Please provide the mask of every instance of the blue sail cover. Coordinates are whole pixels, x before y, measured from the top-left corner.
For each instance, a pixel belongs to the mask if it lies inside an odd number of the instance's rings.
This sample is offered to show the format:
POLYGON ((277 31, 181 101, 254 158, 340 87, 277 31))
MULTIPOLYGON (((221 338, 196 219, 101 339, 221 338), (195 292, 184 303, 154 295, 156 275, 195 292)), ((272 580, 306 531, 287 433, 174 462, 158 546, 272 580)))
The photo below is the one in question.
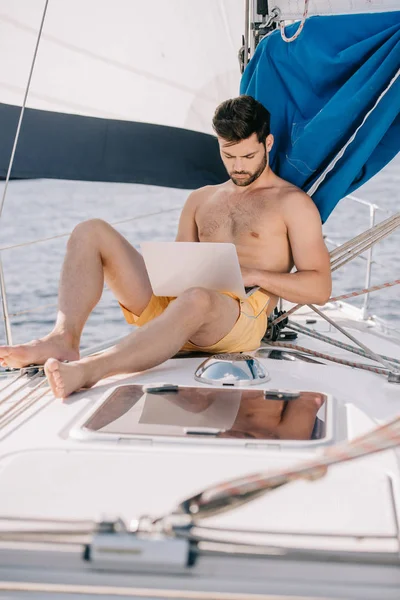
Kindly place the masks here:
MULTIPOLYGON (((312 196, 324 222, 340 199, 357 189, 380 170, 396 155, 400 148, 400 77, 395 78, 400 66, 400 10, 390 13, 354 15, 316 16, 308 19, 301 34, 294 42, 284 43, 278 29, 262 40, 242 77, 241 94, 249 94, 262 103, 271 113, 271 131, 275 137, 275 143, 270 156, 271 166, 278 175, 309 192, 314 184, 355 133, 355 137, 312 196), (378 103, 366 120, 366 114, 378 103)), ((286 37, 292 36, 299 27, 297 23, 286 27, 286 37)))

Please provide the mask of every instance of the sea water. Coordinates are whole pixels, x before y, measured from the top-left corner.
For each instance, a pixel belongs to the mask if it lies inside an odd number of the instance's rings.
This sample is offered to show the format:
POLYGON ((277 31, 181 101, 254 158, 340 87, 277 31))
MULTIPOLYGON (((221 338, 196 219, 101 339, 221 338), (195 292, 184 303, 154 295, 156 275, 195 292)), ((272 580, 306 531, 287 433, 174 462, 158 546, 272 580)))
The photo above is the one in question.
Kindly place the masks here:
MULTIPOLYGON (((76 224, 87 219, 98 218, 117 224, 116 228, 138 249, 141 241, 148 240, 168 241, 175 238, 180 211, 190 191, 171 189, 145 185, 51 180, 10 181, 0 225, 0 246, 5 278, 8 307, 11 318, 13 343, 20 343, 42 336, 50 330, 55 320, 59 275, 69 233, 76 224), (44 242, 36 242, 44 238, 55 238, 44 242)), ((86 323, 81 345, 86 348, 129 332, 131 327, 125 323, 117 302, 108 289, 86 323)), ((379 174, 356 192, 356 196, 381 207, 376 213, 377 222, 394 213, 399 207, 400 161, 397 157, 379 174)), ((329 249, 353 237, 370 226, 370 208, 344 198, 323 227, 329 249)), ((400 229, 373 248, 372 285, 399 279, 398 254, 400 248, 400 229)), ((370 295, 368 312, 387 320, 390 324, 400 330, 400 285, 370 295)), ((337 295, 365 287, 366 258, 355 260, 334 273, 333 295, 337 295)), ((349 301, 359 306, 364 302, 362 297, 349 301)), ((4 327, 0 331, 0 342, 5 340, 4 327)), ((0 182, 0 194, 4 193, 4 182, 0 182)))

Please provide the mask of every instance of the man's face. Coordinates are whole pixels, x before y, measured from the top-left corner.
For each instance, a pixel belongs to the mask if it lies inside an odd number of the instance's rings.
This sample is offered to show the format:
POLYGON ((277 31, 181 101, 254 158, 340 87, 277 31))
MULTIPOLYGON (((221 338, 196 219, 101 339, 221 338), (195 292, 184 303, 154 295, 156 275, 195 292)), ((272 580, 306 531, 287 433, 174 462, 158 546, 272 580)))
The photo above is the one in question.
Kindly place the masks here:
POLYGON ((238 186, 243 187, 247 186, 254 182, 265 170, 268 165, 268 154, 267 150, 272 146, 272 136, 267 136, 266 145, 259 142, 255 133, 248 138, 236 143, 229 142, 222 138, 218 138, 221 157, 227 171, 233 183, 238 186))

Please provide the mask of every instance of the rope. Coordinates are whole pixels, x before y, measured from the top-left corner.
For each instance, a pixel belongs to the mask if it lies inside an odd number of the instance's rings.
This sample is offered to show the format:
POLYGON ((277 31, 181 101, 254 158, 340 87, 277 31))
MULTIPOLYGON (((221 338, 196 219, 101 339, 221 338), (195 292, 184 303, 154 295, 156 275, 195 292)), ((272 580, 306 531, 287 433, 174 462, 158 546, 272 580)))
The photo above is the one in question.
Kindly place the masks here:
MULTIPOLYGON (((366 364, 360 367, 360 363, 353 363, 339 359, 330 357, 330 355, 320 356, 329 360, 343 364, 367 370, 373 370, 373 372, 391 376, 392 373, 397 377, 400 373, 400 361, 376 353, 355 338, 326 315, 325 315, 314 306, 312 305, 307 305, 320 316, 326 320, 343 334, 356 344, 362 349, 362 353, 352 346, 347 346, 346 350, 370 359, 381 364, 385 367, 384 369, 372 368, 367 368, 366 364)), ((339 345, 339 343, 335 343, 329 339, 322 341, 327 341, 333 345, 339 345)), ((284 317, 287 318, 288 314, 293 311, 296 307, 287 313, 284 313, 284 317)), ((310 337, 316 337, 316 335, 313 336, 310 332, 310 337)), ((309 353, 312 354, 315 352, 310 350, 309 353)), ((290 345, 295 348, 295 345, 290 345)))
MULTIPOLYGON (((9 246, 5 246, 0 248, 0 252, 7 250, 28 246, 43 242, 57 239, 71 235, 71 232, 65 232, 60 234, 27 242, 22 243, 9 246)), ((148 213, 143 215, 139 215, 111 223, 112 227, 118 225, 132 221, 150 217, 178 210, 181 210, 181 206, 162 210, 152 213, 148 213)))
MULTIPOLYGON (((316 331, 298 324, 291 322, 287 326, 288 328, 299 332, 334 346, 361 356, 365 358, 370 358, 364 351, 348 344, 339 341, 324 335, 316 331)), ((384 355, 379 354, 380 358, 387 360, 400 365, 400 360, 384 355)))
POLYGON ((34 312, 38 312, 49 308, 53 308, 57 307, 57 303, 49 303, 51 304, 47 304, 39 306, 29 309, 19 311, 14 313, 10 313, 9 317, 15 317, 20 316, 25 314, 29 314, 34 312))
POLYGON ((265 342, 269 345, 278 348, 291 349, 306 353, 310 355, 343 365, 384 375, 388 375, 388 369, 383 368, 356 362, 345 359, 341 359, 328 354, 309 349, 309 348, 286 342, 276 341, 278 342, 265 342))
MULTIPOLYGON (((13 387, 13 389, 6 395, 2 397, 0 401, 0 405, 6 405, 10 399, 14 397, 17 393, 21 392, 24 388, 31 388, 32 380, 36 379, 38 376, 37 374, 30 378, 28 380, 24 379, 18 383, 20 383, 17 388, 13 387)), ((0 420, 11 411, 12 411, 15 405, 16 404, 12 404, 6 411, 0 414, 0 420)), ((15 379, 13 379, 12 383, 20 379, 23 375, 20 370, 19 376, 15 379)), ((4 388, 0 391, 4 392, 3 391, 4 388)), ((9 387, 11 386, 4 386, 9 387)))
POLYGON ((333 260, 336 256, 341 254, 355 246, 360 242, 373 236, 374 234, 384 230, 387 227, 391 226, 392 222, 398 220, 400 217, 400 213, 393 214, 386 219, 362 232, 353 238, 342 244, 337 248, 331 251, 330 255, 333 260))
MULTIPOLYGON (((381 289, 385 287, 390 287, 400 283, 400 279, 391 282, 387 282, 383 284, 377 286, 373 286, 356 292, 352 292, 344 295, 330 298, 328 302, 333 302, 346 299, 351 297, 355 297, 363 294, 372 292, 381 289)), ((51 303, 49 304, 43 305, 29 309, 18 311, 19 312, 10 313, 9 317, 15 317, 36 312, 50 308, 53 308, 57 307, 57 303, 51 303)), ((104 291, 110 291, 107 287, 104 291)), ((290 313, 286 313, 287 316, 290 313)), ((264 306, 263 310, 266 308, 264 306)))
POLYGON ((375 352, 335 322, 335 321, 318 309, 313 305, 308 305, 312 310, 329 323, 355 344, 361 348, 367 355, 371 359, 379 363, 384 367, 389 370, 389 373, 400 377, 400 365, 394 365, 382 358, 375 352))
MULTIPOLYGON (((48 394, 49 390, 47 379, 45 379, 37 384, 26 394, 16 403, 7 411, 1 416, 0 425, 0 430, 3 429, 13 421, 37 402, 47 394, 48 394), (46 386, 44 391, 43 391, 37 395, 33 395, 38 389, 45 386, 46 386)), ((37 376, 33 376, 32 379, 35 377, 37 376)))
MULTIPOLYGON (((137 598, 140 600, 147 599, 153 600, 157 599, 164 600, 309 600, 309 596, 297 596, 261 594, 251 592, 241 593, 213 591, 208 591, 184 590, 165 588, 140 588, 104 585, 60 584, 40 582, 0 581, 0 591, 17 592, 31 592, 43 594, 56 594, 70 594, 88 597, 89 596, 101 596, 109 598, 114 597, 137 598)), ((316 597, 313 600, 327 600, 326 598, 316 597)))
MULTIPOLYGON (((29 314, 35 312, 39 312, 46 309, 51 308, 55 308, 59 305, 56 303, 51 303, 39 306, 29 309, 19 311, 14 313, 10 313, 9 317, 15 317, 20 316, 25 314, 29 314)), ((111 293, 111 289, 105 286, 104 285, 103 291, 103 295, 106 293, 111 293)))
POLYGON ((352 251, 348 251, 342 256, 335 258, 331 263, 331 271, 333 272, 348 262, 349 262, 367 250, 379 241, 380 241, 387 237, 399 227, 400 223, 400 218, 398 215, 397 219, 388 227, 378 234, 373 236, 368 240, 363 241, 352 249, 352 251))
POLYGON ((183 502, 179 507, 179 511, 191 514, 196 518, 203 518, 243 504, 258 496, 280 487, 292 481, 303 479, 313 480, 325 475, 329 466, 346 462, 392 448, 400 444, 400 416, 384 425, 377 428, 372 431, 349 442, 338 444, 325 451, 323 455, 311 461, 301 463, 295 468, 288 470, 281 470, 271 474, 263 472, 228 481, 222 484, 210 487, 201 493, 183 502))
POLYGON ((363 289, 338 296, 329 298, 329 302, 333 302, 359 296, 364 294, 373 292, 385 288, 391 287, 395 285, 400 284, 400 279, 391 282, 387 282, 382 284, 363 289))
POLYGON ((308 15, 309 5, 309 0, 304 0, 304 9, 302 18, 298 28, 297 29, 295 34, 291 38, 287 38, 285 32, 285 21, 283 20, 279 21, 279 26, 282 40, 287 43, 291 43, 297 39, 301 33, 303 29, 308 15))
MULTIPOLYGON (((393 280, 395 281, 385 283, 335 297, 331 297, 328 302, 333 302, 354 297, 382 289, 387 287, 391 287, 400 283, 400 280, 393 280)), ((0 248, 0 251, 12 249, 26 246, 63 237, 70 235, 69 232, 47 238, 43 238, 29 242, 0 248)), ((126 219, 111 223, 114 226, 131 221, 158 215, 163 213, 175 211, 180 209, 180 207, 173 207, 173 208, 143 215, 136 216, 126 219)), ((10 317, 15 317, 47 309, 57 307, 57 302, 48 304, 16 312, 10 313, 10 317)), ((272 324, 278 323, 288 316, 292 314, 303 305, 299 304, 292 308, 283 315, 274 320, 272 324)), ((349 245, 350 241, 332 251, 331 257, 335 251, 349 245)), ((353 239, 353 241, 363 236, 366 232, 353 239)), ((386 221, 390 221, 394 218, 392 216, 386 221)), ((374 227, 373 229, 383 224, 381 223, 374 227)))
MULTIPOLYGON (((400 226, 400 212, 366 230, 352 239, 330 252, 331 264, 331 272, 336 270, 359 255, 367 250, 375 244, 389 235, 400 226)), ((289 310, 272 321, 271 325, 276 325, 287 317, 295 312, 304 305, 302 304, 297 304, 289 310)))
MULTIPOLYGON (((330 245, 334 247, 335 248, 339 248, 340 246, 341 245, 330 238, 323 234, 323 238, 327 246, 330 245)), ((375 260, 371 260, 371 265, 377 265, 381 267, 386 266, 381 262, 374 259, 375 260)), ((365 262, 368 262, 368 258, 361 255, 357 256, 356 258, 365 262)))
MULTIPOLYGON (((64 237, 71 235, 71 232, 64 233, 49 237, 37 239, 32 241, 0 248, 0 251, 8 250, 27 246, 64 237)), ((181 209, 181 207, 175 207, 168 209, 164 209, 156 212, 143 215, 139 215, 111 223, 112 227, 118 225, 132 221, 159 215, 160 214, 176 211, 181 209)), ((10 317, 15 317, 41 311, 50 308, 57 307, 57 303, 48 303, 50 304, 43 305, 29 309, 24 310, 9 314, 10 317)), ((104 291, 109 291, 107 287, 104 291)))

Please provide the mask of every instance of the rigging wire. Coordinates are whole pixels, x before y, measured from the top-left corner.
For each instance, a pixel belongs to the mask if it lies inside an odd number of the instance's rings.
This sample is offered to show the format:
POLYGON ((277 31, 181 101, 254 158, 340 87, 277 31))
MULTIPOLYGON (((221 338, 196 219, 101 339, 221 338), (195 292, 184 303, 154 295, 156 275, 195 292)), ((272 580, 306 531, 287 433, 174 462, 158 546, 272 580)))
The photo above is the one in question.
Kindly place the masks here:
POLYGON ((332 319, 325 314, 313 305, 310 304, 309 307, 310 308, 344 335, 357 345, 362 348, 369 358, 379 363, 389 371, 390 381, 392 374, 396 379, 398 378, 400 384, 400 365, 395 365, 384 359, 374 351, 367 347, 364 343, 357 339, 332 319))
POLYGON ((20 133, 21 127, 30 86, 35 64, 45 19, 49 0, 46 0, 43 12, 35 48, 24 97, 21 109, 15 137, 10 159, 3 192, 0 204, 0 220, 1 218, 3 209, 8 187, 10 177, 15 155, 20 133))
MULTIPOLYGON (((388 236, 396 230, 400 225, 400 212, 399 212, 378 224, 368 229, 330 252, 331 266, 331 273, 347 263, 351 261, 367 250, 375 244, 388 236)), ((297 304, 283 314, 277 317, 271 322, 271 326, 276 325, 303 306, 302 304, 297 304)))
MULTIPOLYGON (((325 343, 330 344, 334 346, 361 356, 365 358, 371 358, 364 351, 360 349, 345 343, 324 335, 315 330, 306 327, 294 322, 290 321, 286 327, 295 331, 316 339, 325 343)), ((382 358, 397 364, 400 365, 400 360, 395 358, 384 355, 379 354, 380 358, 382 358)))
MULTIPOLYGON (((41 37, 49 0, 46 0, 43 12, 35 48, 26 88, 21 109, 11 154, 8 168, 3 192, 0 203, 0 221, 5 201, 10 177, 21 128, 32 77, 41 37)), ((7 299, 4 276, 3 271, 1 266, 0 271, 0 275, 1 295, 3 316, 4 316, 6 340, 8 345, 12 345, 12 337, 11 326, 8 312, 7 299)))
MULTIPOLYGON (((20 248, 35 244, 62 238, 71 235, 71 232, 63 232, 63 233, 48 237, 44 238, 39 238, 35 240, 30 241, 12 245, 0 247, 0 252, 13 249, 20 248)), ((110 225, 114 226, 126 223, 134 220, 138 220, 174 211, 181 210, 182 206, 172 207, 173 208, 164 209, 151 213, 147 213, 143 215, 138 215, 110 223, 110 225)))
MULTIPOLYGON (((274 342, 265 342, 270 346, 276 348, 290 349, 299 351, 312 356, 354 368, 364 370, 383 375, 388 375, 389 371, 385 368, 377 367, 363 363, 354 362, 347 359, 342 359, 332 355, 314 350, 309 348, 288 342, 280 341, 274 342)), ((263 349, 258 351, 261 355, 263 349)))
MULTIPOLYGON (((343 300, 361 295, 399 284, 400 280, 393 281, 351 292, 338 296, 329 298, 329 302, 333 302, 343 300)), ((71 232, 64 232, 64 233, 46 238, 41 238, 31 241, 0 248, 1 251, 19 248, 69 236, 71 232)), ((114 226, 129 222, 134 220, 138 220, 182 209, 179 207, 173 207, 169 209, 165 209, 143 215, 138 215, 110 223, 114 226)), ((58 303, 47 304, 8 314, 10 317, 14 317, 56 307, 58 303)), ((331 251, 331 258, 338 251, 348 248, 350 243, 359 239, 362 240, 366 232, 365 232, 331 251)), ((293 313, 303 305, 297 305, 291 309, 282 317, 278 317, 272 324, 278 323, 289 315, 293 313)), ((355 258, 359 258, 359 255, 353 256, 348 253, 348 260, 355 258)), ((383 239, 383 236, 379 236, 373 244, 383 239)), ((382 226, 382 223, 375 226, 373 229, 382 226)), ((393 220, 392 215, 386 222, 393 220)), ((389 234, 395 229, 390 229, 389 234)), ((340 265, 331 270, 336 270, 340 265)), ((372 233, 372 229, 366 231, 372 233)), ((106 287, 104 291, 109 291, 106 287)))
MULTIPOLYGON (((20 248, 70 236, 71 232, 63 232, 63 233, 45 238, 41 238, 27 242, 1 247, 0 252, 13 249, 20 248)), ((113 226, 119 225, 133 221, 151 217, 179 210, 181 210, 181 206, 171 207, 173 208, 164 209, 142 215, 137 215, 110 223, 113 226)), ((53 308, 57 307, 57 303, 51 303, 12 313, 7 313, 7 317, 14 317, 44 310, 49 308, 53 308)), ((8 322, 3 309, 3 321, 8 322)), ((106 286, 104 291, 110 291, 106 286)), ((1 269, 1 257, 0 259, 0 271, 1 269)), ((11 335, 10 337, 7 339, 11 339, 11 335)), ((1 277, 0 282, 1 284, 1 277)))

